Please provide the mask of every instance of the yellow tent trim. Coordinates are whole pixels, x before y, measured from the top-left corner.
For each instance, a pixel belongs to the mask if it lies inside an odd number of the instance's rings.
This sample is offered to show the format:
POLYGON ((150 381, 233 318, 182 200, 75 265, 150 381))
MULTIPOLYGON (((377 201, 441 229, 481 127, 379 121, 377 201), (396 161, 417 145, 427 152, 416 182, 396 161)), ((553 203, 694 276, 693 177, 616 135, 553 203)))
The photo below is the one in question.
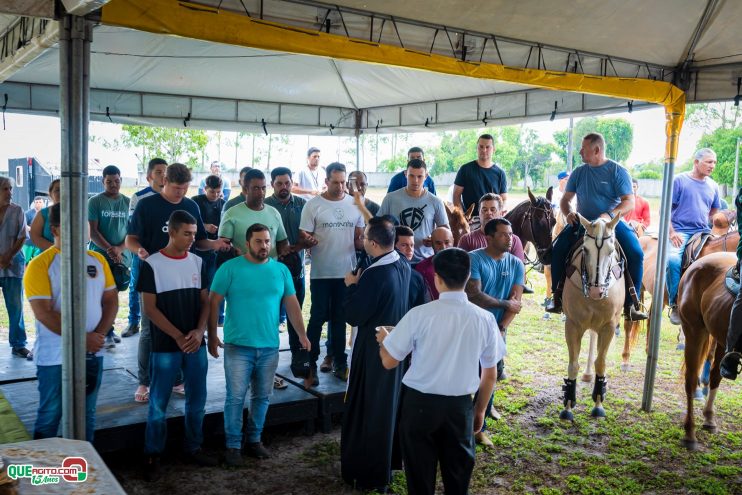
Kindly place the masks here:
POLYGON ((666 108, 668 141, 666 152, 666 160, 674 160, 677 152, 677 142, 685 111, 685 93, 671 83, 637 78, 606 77, 536 69, 512 67, 490 63, 466 62, 442 55, 432 54, 275 23, 180 0, 112 0, 102 8, 102 23, 160 34, 173 35, 213 42, 277 51, 335 58, 411 68, 455 75, 508 82, 548 89, 592 94, 659 104, 666 108))

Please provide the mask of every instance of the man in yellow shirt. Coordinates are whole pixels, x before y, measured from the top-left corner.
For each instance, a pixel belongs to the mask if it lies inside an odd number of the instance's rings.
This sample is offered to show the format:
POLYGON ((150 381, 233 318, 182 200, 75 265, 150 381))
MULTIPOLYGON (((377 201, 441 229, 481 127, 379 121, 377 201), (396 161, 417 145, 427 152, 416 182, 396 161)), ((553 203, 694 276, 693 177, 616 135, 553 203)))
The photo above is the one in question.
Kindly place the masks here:
MULTIPOLYGON (((34 439, 56 437, 62 414, 62 357, 61 318, 61 271, 60 204, 55 204, 50 209, 49 220, 55 244, 32 260, 27 267, 23 281, 24 289, 36 319, 37 336, 34 348, 34 355, 37 367, 39 403, 34 431, 34 439)), ((115 283, 107 262, 101 254, 87 250, 86 261, 87 288, 86 341, 86 367, 87 371, 86 404, 86 439, 92 443, 95 426, 95 415, 97 396, 101 381, 103 366, 103 358, 99 351, 103 347, 105 335, 112 326, 118 309, 118 299, 115 283)))

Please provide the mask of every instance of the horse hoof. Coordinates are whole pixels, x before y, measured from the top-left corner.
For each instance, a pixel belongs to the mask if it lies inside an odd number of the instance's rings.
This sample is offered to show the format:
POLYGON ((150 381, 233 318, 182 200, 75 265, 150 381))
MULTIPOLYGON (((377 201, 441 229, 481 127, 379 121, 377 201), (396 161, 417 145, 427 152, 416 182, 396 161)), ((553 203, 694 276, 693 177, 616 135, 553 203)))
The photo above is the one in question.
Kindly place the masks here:
POLYGON ((698 444, 696 440, 692 439, 683 438, 681 441, 681 445, 690 451, 694 451, 698 450, 698 444))
POLYGON ((589 383, 593 381, 594 375, 590 374, 583 374, 581 379, 583 382, 587 382, 589 383))
POLYGON ((694 396, 694 400, 704 400, 704 396, 703 392, 701 388, 697 388, 695 391, 694 396))
POLYGON ((716 425, 712 424, 703 424, 702 429, 712 434, 716 434, 718 432, 718 428, 716 425))
POLYGON ((631 369, 631 365, 626 363, 622 364, 621 364, 620 368, 622 372, 629 372, 631 369))
POLYGON ((574 420, 574 416, 572 412, 572 411, 564 409, 560 414, 560 419, 563 420, 568 421, 572 421, 574 420))
POLYGON ((685 344, 683 343, 678 343, 675 350, 682 351, 685 349, 685 344))
POLYGON ((605 418, 606 414, 604 408, 595 406, 591 412, 591 416, 595 418, 605 418))

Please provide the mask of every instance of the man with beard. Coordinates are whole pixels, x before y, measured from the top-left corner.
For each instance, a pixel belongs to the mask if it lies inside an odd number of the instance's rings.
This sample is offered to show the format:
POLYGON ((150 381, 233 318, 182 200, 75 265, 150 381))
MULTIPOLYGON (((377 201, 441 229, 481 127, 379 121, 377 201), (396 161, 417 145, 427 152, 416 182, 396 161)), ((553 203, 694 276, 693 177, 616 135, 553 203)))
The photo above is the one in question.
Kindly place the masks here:
POLYGON ((504 171, 492 162, 492 156, 495 150, 494 138, 489 134, 482 134, 477 141, 477 160, 462 165, 458 171, 454 181, 453 200, 454 205, 459 207, 466 212, 471 204, 475 204, 485 193, 494 193, 500 195, 504 204, 507 200, 507 179, 504 171))
POLYGON ((218 347, 224 347, 224 368, 226 383, 226 396, 224 410, 224 422, 226 441, 226 463, 230 466, 240 466, 244 464, 241 454, 244 400, 250 386, 250 402, 245 449, 249 456, 263 460, 271 455, 261 442, 261 436, 274 384, 273 380, 279 359, 279 311, 281 303, 286 306, 288 317, 296 331, 302 347, 309 350, 310 344, 307 338, 300 308, 288 268, 270 257, 271 247, 270 228, 257 222, 248 228, 246 234, 246 253, 223 264, 215 275, 210 294, 210 314, 208 322, 208 351, 215 358, 219 357, 218 347), (227 299, 224 329, 224 345, 217 335, 217 314, 221 301, 227 299))
MULTIPOLYGON (((459 239, 458 247, 468 252, 487 247, 487 239, 484 232, 485 226, 490 220, 503 217, 502 213, 503 203, 501 196, 492 193, 488 193, 483 195, 479 201, 479 207, 480 229, 466 234, 459 239)), ((513 234, 512 239, 513 241, 509 252, 522 261, 525 261, 523 245, 519 237, 513 234)))
POLYGON ((344 282, 346 286, 345 311, 347 322, 358 329, 353 342, 351 364, 341 436, 341 470, 344 481, 357 489, 384 491, 390 482, 397 412, 399 405, 402 369, 385 370, 378 357, 378 347, 375 335, 378 326, 395 326, 409 309, 408 295, 412 270, 394 249, 395 230, 389 219, 375 217, 369 220, 363 241, 364 248, 373 261, 366 270, 346 273, 344 282))

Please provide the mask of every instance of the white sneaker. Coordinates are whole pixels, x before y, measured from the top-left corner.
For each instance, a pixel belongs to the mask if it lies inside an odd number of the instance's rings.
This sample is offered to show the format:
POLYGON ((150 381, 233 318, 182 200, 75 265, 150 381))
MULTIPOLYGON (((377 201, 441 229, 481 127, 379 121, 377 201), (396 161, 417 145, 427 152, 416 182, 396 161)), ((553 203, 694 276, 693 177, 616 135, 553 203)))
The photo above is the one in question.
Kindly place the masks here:
POLYGON ((105 337, 104 346, 105 349, 112 349, 116 347, 116 344, 114 339, 112 335, 109 335, 105 337))

